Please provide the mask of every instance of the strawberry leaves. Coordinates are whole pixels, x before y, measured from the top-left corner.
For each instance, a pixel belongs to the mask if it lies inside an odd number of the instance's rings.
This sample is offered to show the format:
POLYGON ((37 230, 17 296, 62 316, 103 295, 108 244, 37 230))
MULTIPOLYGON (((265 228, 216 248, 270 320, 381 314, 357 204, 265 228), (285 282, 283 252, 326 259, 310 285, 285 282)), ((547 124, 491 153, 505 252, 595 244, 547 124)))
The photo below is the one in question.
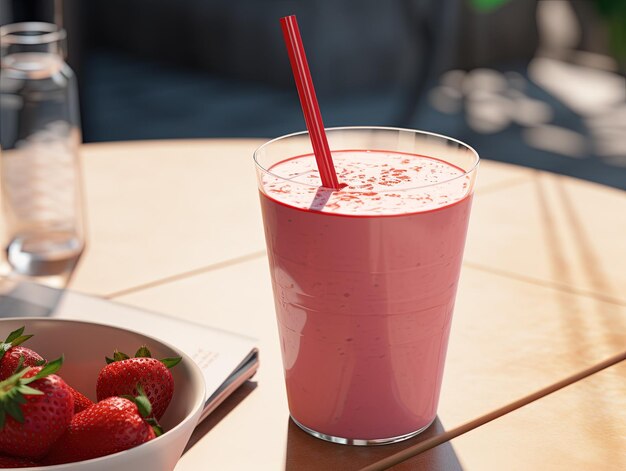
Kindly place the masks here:
POLYGON ((114 362, 119 361, 125 360, 131 358, 131 357, 124 353, 117 350, 115 350, 113 356, 113 358, 105 357, 106 363, 109 364, 114 362))
POLYGON ((23 335, 24 329, 25 331, 25 326, 23 326, 10 333, 4 341, 0 343, 0 360, 4 355, 10 348, 21 344, 32 337, 34 335, 23 335))
MULTIPOLYGON (((127 360, 131 358, 130 356, 116 349, 113 354, 113 358, 105 357, 106 364, 110 364, 119 361, 127 360)), ((179 364, 183 357, 169 357, 160 360, 169 370, 178 364, 179 364)), ((143 345, 135 352, 134 358, 152 358, 152 355, 150 351, 147 346, 143 345)))
POLYGON ((49 375, 54 374, 60 369, 62 365, 64 360, 63 355, 57 359, 47 363, 42 368, 33 378, 40 379, 49 375))
POLYGON ((140 415, 151 426, 157 437, 163 434, 163 430, 159 423, 152 415, 152 406, 141 384, 137 382, 136 389, 138 393, 138 396, 126 395, 119 396, 131 401, 136 405, 140 415))
POLYGON ((57 372, 63 364, 63 356, 42 367, 35 375, 25 378, 24 377, 32 368, 26 367, 0 383, 0 431, 4 428, 7 414, 21 424, 24 422, 24 417, 20 406, 28 402, 25 396, 34 395, 43 395, 43 392, 28 385, 33 382, 46 377, 57 372))
POLYGON ((152 356, 150 351, 147 347, 147 346, 144 345, 140 347, 135 354, 135 357, 139 358, 140 357, 146 357, 151 358, 152 356))
POLYGON ((182 357, 173 357, 171 358, 166 358, 159 360, 169 369, 170 369, 178 364, 179 364, 182 359, 182 357))

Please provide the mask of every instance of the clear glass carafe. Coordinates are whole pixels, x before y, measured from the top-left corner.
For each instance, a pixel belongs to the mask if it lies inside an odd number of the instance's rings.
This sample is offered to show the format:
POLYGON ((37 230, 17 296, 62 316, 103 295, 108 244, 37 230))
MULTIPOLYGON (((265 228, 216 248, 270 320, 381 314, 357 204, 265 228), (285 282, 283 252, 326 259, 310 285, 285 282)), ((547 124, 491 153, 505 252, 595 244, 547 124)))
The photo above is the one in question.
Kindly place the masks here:
POLYGON ((85 246, 85 238, 79 154, 81 138, 77 89, 75 76, 64 60, 65 31, 52 24, 32 22, 11 24, 0 27, 0 118, 2 221, 7 273, 10 278, 34 280, 59 287, 65 286, 85 246))

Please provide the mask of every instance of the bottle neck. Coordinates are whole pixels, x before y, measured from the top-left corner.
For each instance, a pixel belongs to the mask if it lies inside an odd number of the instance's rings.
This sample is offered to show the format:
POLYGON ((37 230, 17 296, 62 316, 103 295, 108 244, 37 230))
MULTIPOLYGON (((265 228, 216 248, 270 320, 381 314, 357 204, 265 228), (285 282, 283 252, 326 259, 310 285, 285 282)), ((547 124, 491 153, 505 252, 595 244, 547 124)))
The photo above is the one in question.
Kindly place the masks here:
POLYGON ((16 74, 20 75, 25 74, 32 78, 49 75, 63 66, 65 54, 65 42, 66 34, 64 30, 53 24, 37 22, 26 22, 5 25, 0 27, 0 65, 3 71, 11 75, 16 74))

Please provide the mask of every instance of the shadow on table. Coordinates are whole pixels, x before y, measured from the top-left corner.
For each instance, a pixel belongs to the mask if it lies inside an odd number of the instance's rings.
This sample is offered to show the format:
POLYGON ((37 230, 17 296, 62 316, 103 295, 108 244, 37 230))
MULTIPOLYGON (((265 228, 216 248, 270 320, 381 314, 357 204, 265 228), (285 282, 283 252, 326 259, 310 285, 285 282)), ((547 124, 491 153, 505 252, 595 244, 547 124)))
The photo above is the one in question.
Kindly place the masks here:
POLYGON ((183 455, 208 433, 225 417, 239 405, 251 392, 255 390, 257 386, 257 382, 253 381, 246 381, 228 397, 224 401, 224 402, 203 421, 198 425, 192 434, 183 453, 183 455))
POLYGON ((17 317, 51 317, 66 291, 47 287, 33 283, 25 282, 16 282, 8 280, 4 278, 0 278, 0 318, 17 317))
MULTIPOLYGON (((347 471, 360 469, 423 441, 443 433, 445 430, 438 417, 431 427, 415 438, 395 444, 381 446, 363 447, 334 444, 312 437, 302 430, 289 419, 288 424, 288 432, 285 471, 316 471, 322 469, 334 470, 338 469, 347 471)), ((450 471, 464 471, 451 445, 447 442, 425 453, 421 454, 393 467, 396 471, 407 470, 450 471)))

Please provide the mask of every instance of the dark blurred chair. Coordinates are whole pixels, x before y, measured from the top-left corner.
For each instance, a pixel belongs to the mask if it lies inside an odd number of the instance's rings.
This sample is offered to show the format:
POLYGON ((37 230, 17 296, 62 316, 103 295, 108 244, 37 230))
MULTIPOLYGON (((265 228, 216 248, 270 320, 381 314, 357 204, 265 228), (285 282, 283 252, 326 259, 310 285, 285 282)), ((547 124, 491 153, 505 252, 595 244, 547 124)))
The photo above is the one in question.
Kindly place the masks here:
MULTIPOLYGON (((626 97, 607 104, 606 109, 583 110, 559 91, 558 73, 581 77, 589 70, 613 75, 618 82, 625 77, 606 70, 598 51, 605 47, 598 17, 592 1, 464 0, 374 0, 348 1, 220 0, 65 0, 65 24, 69 32, 70 62, 78 72, 81 89, 85 141, 98 141, 157 138, 269 137, 304 129, 304 125, 278 22, 282 15, 297 14, 326 126, 369 124, 413 127, 451 135, 474 145, 483 157, 554 171, 626 189, 626 116, 626 97), (604 130, 603 115, 612 127, 609 145, 604 130), (590 65, 580 66, 577 54, 588 54, 590 65), (579 68, 566 68, 571 62, 579 68)), ((574 94, 582 79, 567 90, 574 94)), ((603 88, 606 77, 597 76, 603 88)))
POLYGON ((326 125, 367 124, 410 126, 429 81, 445 70, 456 67, 465 68, 504 62, 526 65, 536 49, 537 37, 534 27, 535 3, 518 1, 492 13, 489 21, 482 20, 461 0, 447 2, 411 0, 388 1, 364 0, 359 2, 247 0, 237 2, 192 0, 94 0, 80 5, 81 45, 81 68, 85 109, 85 139, 90 140, 171 137, 245 136, 271 136, 304 128, 278 22, 280 16, 297 13, 326 125), (479 42, 492 43, 499 37, 499 48, 482 47, 479 42), (504 19, 515 18, 510 25, 504 19), (472 33, 481 30, 480 38, 472 33))

